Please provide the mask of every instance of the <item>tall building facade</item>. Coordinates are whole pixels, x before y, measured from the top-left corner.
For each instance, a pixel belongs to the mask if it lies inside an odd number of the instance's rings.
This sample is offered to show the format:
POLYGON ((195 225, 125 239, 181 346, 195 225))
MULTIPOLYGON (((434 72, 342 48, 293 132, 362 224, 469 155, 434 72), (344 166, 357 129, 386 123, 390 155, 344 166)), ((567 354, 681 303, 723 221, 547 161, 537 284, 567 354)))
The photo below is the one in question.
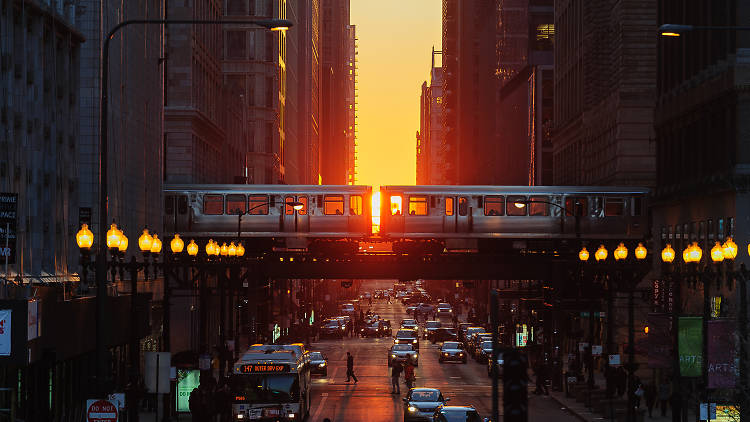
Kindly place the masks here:
POLYGON ((497 55, 498 59, 497 73, 499 86, 496 126, 498 140, 496 158, 499 164, 497 168, 496 183, 506 185, 552 185, 553 67, 554 23, 553 0, 499 0, 498 5, 497 55))
POLYGON ((347 137, 348 125, 347 102, 347 92, 348 74, 350 67, 348 62, 350 38, 350 31, 349 27, 350 15, 349 0, 321 0, 321 44, 322 48, 321 63, 321 132, 320 159, 321 179, 323 184, 330 185, 342 185, 347 184, 347 137))
MULTIPOLYGON (((82 192, 78 171, 78 156, 86 149, 79 142, 79 115, 81 103, 79 88, 79 74, 83 36, 75 27, 75 6, 59 1, 11 1, 0 2, 0 192, 17 194, 15 226, 7 233, 11 257, 16 262, 5 270, 5 256, 0 257, 0 274, 9 278, 23 277, 25 281, 62 281, 76 263, 77 249, 74 239, 77 228, 78 199, 82 192)), ((6 224, 0 226, 0 248, 5 249, 6 224)))
MULTIPOLYGON (((131 241, 137 239, 144 227, 161 234, 162 216, 162 181, 164 177, 163 107, 164 29, 162 25, 143 25, 137 24, 121 28, 111 40, 108 63, 109 74, 108 99, 108 218, 114 221, 131 241)), ((80 203, 73 216, 76 222, 90 220, 91 231, 99 232, 99 155, 101 104, 100 95, 103 39, 114 26, 126 19, 163 19, 165 10, 162 2, 129 2, 90 0, 80 0, 75 22, 87 41, 81 45, 80 96, 80 163, 78 171, 81 184, 79 199, 80 203)))
POLYGON ((496 41, 497 11, 496 0, 478 0, 472 1, 442 0, 442 34, 445 101, 445 116, 447 156, 446 166, 449 180, 451 184, 495 184, 499 173, 499 164, 496 159, 497 144, 495 135, 496 75, 496 41))
POLYGON ((439 185, 447 183, 444 171, 444 164, 446 157, 444 153, 445 143, 443 88, 444 79, 442 66, 436 66, 436 55, 441 55, 442 51, 437 51, 433 48, 432 53, 429 86, 427 82, 422 83, 420 101, 420 129, 417 133, 416 169, 417 185, 439 185))
POLYGON ((356 184, 357 164, 356 145, 357 124, 356 120, 357 86, 356 80, 357 72, 357 48, 356 27, 353 25, 347 25, 346 74, 345 88, 346 92, 345 103, 345 111, 346 115, 345 128, 346 184, 351 185, 356 184))
POLYGON ((583 2, 576 0, 555 0, 554 120, 555 124, 555 136, 553 148, 553 177, 555 185, 622 185, 653 186, 656 177, 653 117, 656 87, 656 0, 648 0, 583 2))

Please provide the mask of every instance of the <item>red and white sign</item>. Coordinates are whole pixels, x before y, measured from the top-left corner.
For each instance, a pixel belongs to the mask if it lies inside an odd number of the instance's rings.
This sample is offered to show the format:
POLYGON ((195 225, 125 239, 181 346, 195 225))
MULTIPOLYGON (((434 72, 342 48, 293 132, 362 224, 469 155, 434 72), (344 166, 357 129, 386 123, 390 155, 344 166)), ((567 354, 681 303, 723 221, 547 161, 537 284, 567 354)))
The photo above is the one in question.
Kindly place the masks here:
POLYGON ((116 405, 109 401, 105 400, 87 400, 87 422, 117 422, 118 416, 118 410, 116 405))

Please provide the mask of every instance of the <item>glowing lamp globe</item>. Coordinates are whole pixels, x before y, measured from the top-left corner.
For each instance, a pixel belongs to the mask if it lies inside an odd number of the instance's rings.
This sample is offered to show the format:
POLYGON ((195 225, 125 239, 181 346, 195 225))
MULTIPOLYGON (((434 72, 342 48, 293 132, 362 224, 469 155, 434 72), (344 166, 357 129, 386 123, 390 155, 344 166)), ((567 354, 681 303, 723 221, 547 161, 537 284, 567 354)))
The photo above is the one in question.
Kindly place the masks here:
POLYGON ((724 258, 724 254, 723 249, 720 243, 717 241, 713 247, 710 252, 711 256, 711 260, 715 263, 723 262, 724 258))
POLYGON ((236 247, 234 243, 235 242, 230 242, 230 244, 227 249, 227 255, 231 257, 237 256, 236 255, 236 247))
POLYGON ((139 249, 143 252, 150 252, 153 244, 153 237, 149 234, 148 229, 144 229, 142 234, 138 240, 139 249))
POLYGON ((647 249, 641 244, 643 243, 639 243, 635 250, 635 253, 636 259, 641 260, 645 259, 647 255, 647 249))
POLYGON ((162 243, 160 239, 159 240, 158 235, 154 234, 153 239, 151 251, 151 253, 157 254, 161 252, 162 247, 162 243))
POLYGON ((175 235, 170 244, 171 251, 174 253, 180 253, 182 252, 184 247, 184 243, 182 239, 180 238, 179 234, 175 234, 175 235))
POLYGON ((578 255, 579 259, 579 260, 583 262, 588 261, 590 255, 586 248, 587 247, 583 247, 579 253, 578 255))
POLYGON ((112 223, 110 228, 107 232, 106 237, 107 247, 111 249, 116 249, 119 247, 120 239, 120 232, 117 228, 116 224, 112 223))
POLYGON ((616 261, 618 261, 623 260, 627 258, 628 252, 627 248, 625 247, 623 243, 620 243, 616 249, 614 251, 614 257, 616 261))
POLYGON ((206 252, 207 255, 212 256, 214 253, 214 244, 212 239, 209 239, 208 243, 207 243, 205 248, 206 252))
POLYGON ((600 245, 600 246, 595 253, 595 259, 598 261, 596 262, 606 260, 607 256, 608 256, 608 252, 604 245, 600 245))
POLYGON ((690 251, 690 246, 689 246, 684 249, 682 254, 683 260, 685 263, 689 263, 691 262, 690 251))
POLYGON ((81 229, 77 232, 76 236, 76 240, 77 244, 80 249, 88 249, 92 246, 93 242, 93 233, 89 230, 88 225, 84 223, 81 227, 81 229))
POLYGON ((120 241, 118 246, 118 250, 123 253, 126 252, 128 245, 128 239, 120 230, 121 238, 120 236, 120 241))
POLYGON ((193 239, 192 238, 187 246, 187 251, 188 255, 192 256, 196 256, 199 250, 199 246, 195 243, 193 239))
POLYGON ((236 253, 238 257, 240 257, 244 256, 245 250, 245 249, 242 243, 240 243, 237 245, 237 249, 236 253))
POLYGON ((670 244, 667 244, 665 248, 662 250, 661 255, 662 261, 666 263, 671 263, 674 261, 675 257, 675 252, 672 248, 670 244))
POLYGON ((693 242, 692 246, 690 248, 690 256, 691 262, 696 263, 700 262, 702 257, 702 249, 698 246, 697 242, 693 242))
POLYGON ((730 236, 722 246, 723 253, 724 259, 729 260, 733 260, 737 257, 738 248, 735 242, 734 242, 730 236))
POLYGON ((222 256, 226 256, 228 253, 228 247, 226 243, 224 242, 221 247, 220 250, 220 255, 222 256))

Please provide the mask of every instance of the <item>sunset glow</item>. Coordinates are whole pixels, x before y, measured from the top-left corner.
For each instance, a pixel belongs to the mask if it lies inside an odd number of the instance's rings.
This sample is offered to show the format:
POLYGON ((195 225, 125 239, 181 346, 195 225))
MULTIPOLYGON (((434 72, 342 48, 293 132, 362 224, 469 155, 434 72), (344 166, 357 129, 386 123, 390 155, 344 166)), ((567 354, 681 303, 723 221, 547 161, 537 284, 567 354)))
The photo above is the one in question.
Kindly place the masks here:
POLYGON ((373 192, 371 201, 372 211, 372 229, 373 233, 379 233, 380 223, 380 193, 377 187, 373 187, 373 192))
POLYGON ((357 137, 358 172, 355 183, 363 185, 389 185, 412 184, 416 183, 416 133, 419 129, 420 96, 422 83, 429 78, 432 48, 441 49, 441 2, 437 0, 381 0, 377 1, 355 0, 351 2, 351 24, 356 25, 358 49, 357 83, 358 91, 357 119, 359 131, 357 137))

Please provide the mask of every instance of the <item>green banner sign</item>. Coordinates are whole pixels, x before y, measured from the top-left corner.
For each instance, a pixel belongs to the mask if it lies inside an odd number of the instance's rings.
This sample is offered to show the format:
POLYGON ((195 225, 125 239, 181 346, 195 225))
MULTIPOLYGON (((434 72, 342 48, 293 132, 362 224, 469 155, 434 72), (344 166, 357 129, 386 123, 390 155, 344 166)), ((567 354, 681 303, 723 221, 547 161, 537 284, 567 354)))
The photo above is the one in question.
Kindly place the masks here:
POLYGON ((680 364, 680 375, 684 377, 700 377, 702 374, 702 366, 703 362, 702 351, 703 334, 702 325, 702 317, 679 317, 679 323, 678 341, 680 364))

